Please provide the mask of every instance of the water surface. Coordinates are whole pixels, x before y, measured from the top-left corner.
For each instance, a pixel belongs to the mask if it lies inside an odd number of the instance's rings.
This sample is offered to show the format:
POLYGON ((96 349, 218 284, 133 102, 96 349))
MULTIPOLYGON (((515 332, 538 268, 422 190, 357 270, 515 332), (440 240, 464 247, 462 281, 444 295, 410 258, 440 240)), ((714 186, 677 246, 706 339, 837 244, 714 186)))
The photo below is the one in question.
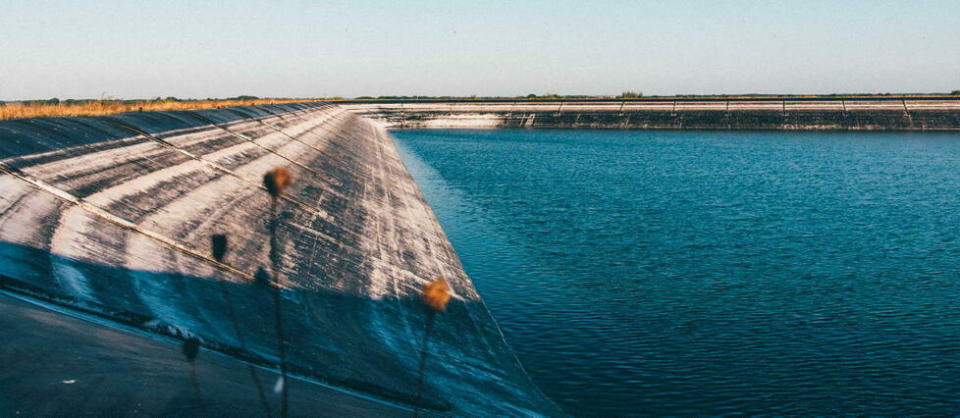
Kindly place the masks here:
POLYGON ((769 413, 839 414, 907 414, 956 412, 960 407, 960 177, 960 134, 495 130, 487 131, 395 131, 406 162, 518 356, 543 391, 571 413, 579 415, 769 413))

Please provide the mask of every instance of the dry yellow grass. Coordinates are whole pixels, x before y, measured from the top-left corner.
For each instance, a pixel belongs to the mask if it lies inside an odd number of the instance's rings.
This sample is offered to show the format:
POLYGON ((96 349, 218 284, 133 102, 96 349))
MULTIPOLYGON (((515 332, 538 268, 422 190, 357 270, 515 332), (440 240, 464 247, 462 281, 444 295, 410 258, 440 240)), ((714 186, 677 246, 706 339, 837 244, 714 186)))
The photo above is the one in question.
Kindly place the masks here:
POLYGON ((424 304, 434 311, 439 312, 444 312, 451 297, 449 285, 444 278, 439 277, 433 281, 428 283, 423 287, 421 296, 424 304))
POLYGON ((97 101, 69 104, 24 104, 14 103, 0 104, 0 120, 52 116, 104 115, 136 111, 186 110, 203 109, 222 107, 255 105, 276 104, 299 102, 320 101, 307 99, 253 99, 249 100, 207 100, 185 101, 144 101, 128 102, 111 100, 105 101, 97 101))
POLYGON ((293 181, 293 176, 285 167, 278 167, 265 174, 264 179, 264 185, 270 194, 275 198, 280 196, 293 181))

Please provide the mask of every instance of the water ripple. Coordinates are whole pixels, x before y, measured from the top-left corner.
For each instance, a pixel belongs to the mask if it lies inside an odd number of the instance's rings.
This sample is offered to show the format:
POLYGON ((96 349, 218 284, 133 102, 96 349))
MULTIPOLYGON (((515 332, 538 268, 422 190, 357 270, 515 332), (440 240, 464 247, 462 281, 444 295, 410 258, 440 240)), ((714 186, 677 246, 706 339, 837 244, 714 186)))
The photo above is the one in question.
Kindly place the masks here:
POLYGON ((412 172, 522 362, 544 391, 575 415, 863 414, 867 415, 948 414, 960 410, 960 272, 960 135, 821 133, 626 132, 584 131, 404 131, 396 133, 412 172))

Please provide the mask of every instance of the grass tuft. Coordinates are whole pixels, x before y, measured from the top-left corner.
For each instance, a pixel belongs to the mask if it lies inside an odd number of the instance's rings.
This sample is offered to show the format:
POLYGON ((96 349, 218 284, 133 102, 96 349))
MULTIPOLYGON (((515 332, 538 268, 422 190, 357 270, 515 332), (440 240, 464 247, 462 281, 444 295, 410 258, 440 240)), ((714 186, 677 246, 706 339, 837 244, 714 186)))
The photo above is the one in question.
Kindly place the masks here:
POLYGON ((293 181, 293 176, 285 167, 278 167, 265 174, 264 179, 264 185, 273 198, 279 197, 293 181))
POLYGON ((451 297, 449 286, 444 278, 440 277, 435 280, 425 285, 422 291, 422 300, 425 305, 434 311, 438 312, 442 312, 446 310, 446 307, 451 297))

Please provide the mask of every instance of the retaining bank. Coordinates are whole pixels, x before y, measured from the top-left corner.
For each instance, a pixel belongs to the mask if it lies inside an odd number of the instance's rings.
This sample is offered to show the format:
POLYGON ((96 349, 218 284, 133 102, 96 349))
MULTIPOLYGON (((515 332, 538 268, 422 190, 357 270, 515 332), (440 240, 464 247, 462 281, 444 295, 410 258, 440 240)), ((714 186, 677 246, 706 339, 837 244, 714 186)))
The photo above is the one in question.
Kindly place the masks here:
POLYGON ((389 129, 483 129, 506 128, 605 129, 744 130, 876 130, 947 131, 960 130, 960 98, 914 99, 821 99, 780 100, 764 99, 641 100, 619 101, 614 100, 542 101, 353 101, 340 104, 345 108, 380 122, 389 129))
MULTIPOLYGON (((130 113, 99 117, 46 118, 0 121, 0 282, 2 289, 150 332, 177 338, 198 335, 206 348, 273 369, 277 364, 272 292, 257 277, 270 270, 268 250, 270 222, 277 222, 287 355, 293 373, 401 405, 457 414, 559 414, 558 408, 535 387, 507 346, 427 204, 400 159, 391 137, 381 128, 336 106, 307 103, 208 110, 130 113), (422 284, 438 276, 446 277, 456 295, 447 312, 438 316, 432 333, 423 397, 417 396, 418 364, 426 317, 418 297, 422 284), (262 184, 262 174, 279 165, 290 170, 295 180, 279 205, 279 221, 272 221, 269 196, 262 184), (209 239, 214 234, 228 235, 230 249, 222 264, 212 259, 209 239), (229 305, 237 314, 238 335, 226 311, 229 305)), ((151 393, 180 393, 168 387, 151 391, 151 385, 170 385, 171 380, 153 381, 145 374, 141 386, 111 391, 109 399, 83 413, 110 413, 115 407, 151 393)), ((24 393, 18 374, 29 375, 29 366, 0 371, 0 393, 24 393)), ((21 400, 4 397, 0 411, 17 409, 21 400)), ((192 397, 171 399, 189 410, 192 397)), ((6 344, 31 342, 7 334, 6 344)), ((101 396, 96 385, 86 388, 88 397, 101 396)), ((34 400, 49 387, 29 389, 34 400)), ((92 369, 109 370, 112 365, 105 361, 92 369)), ((77 380, 102 378, 87 374, 77 380)), ((182 387, 190 391, 186 373, 182 387)))

